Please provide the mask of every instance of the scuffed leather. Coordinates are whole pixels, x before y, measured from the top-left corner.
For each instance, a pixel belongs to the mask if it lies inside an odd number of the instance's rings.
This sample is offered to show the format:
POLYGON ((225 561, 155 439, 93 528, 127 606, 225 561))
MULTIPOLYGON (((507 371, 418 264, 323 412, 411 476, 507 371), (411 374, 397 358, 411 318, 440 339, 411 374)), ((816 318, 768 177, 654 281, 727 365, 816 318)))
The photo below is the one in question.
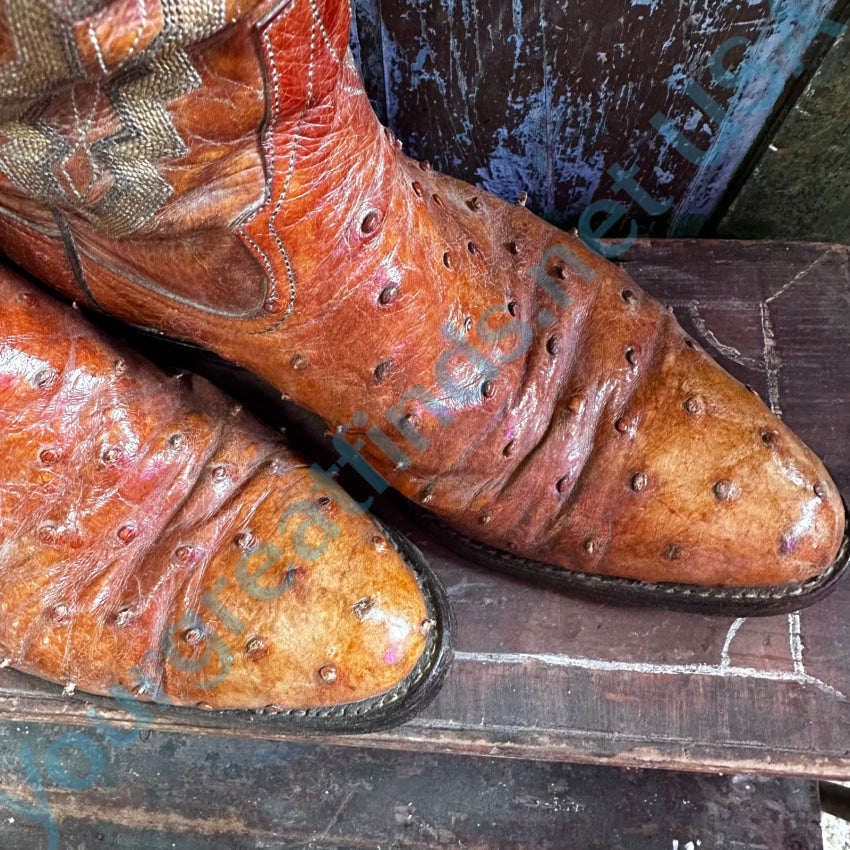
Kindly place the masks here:
POLYGON ((170 377, 109 341, 72 309, 64 307, 8 271, 0 269, 0 656, 15 668, 92 693, 106 693, 116 684, 139 693, 137 665, 179 705, 279 710, 348 704, 391 690, 409 674, 421 656, 430 622, 416 576, 367 515, 351 516, 337 504, 317 494, 305 463, 273 432, 256 422, 204 380, 187 376, 170 377), (339 530, 320 558, 305 560, 292 548, 300 523, 314 523, 303 536, 308 546, 319 546, 324 538, 315 516, 324 517, 339 530), (261 544, 275 544, 282 553, 256 582, 263 588, 285 587, 268 598, 239 576, 239 560, 253 574, 272 553, 261 544), (316 507, 314 516, 296 512, 278 528, 286 510, 305 500, 316 507), (202 596, 210 591, 230 612, 220 619, 202 596), (164 661, 162 638, 171 632, 177 664, 164 661), (184 620, 185 612, 195 612, 203 625, 184 620), (221 663, 228 647, 232 649, 232 667, 221 663))
MULTIPOLYGON (((212 253, 176 261, 189 218, 201 232, 207 217, 219 222, 201 203, 190 212, 178 190, 145 229, 145 244, 107 238, 70 209, 64 210, 70 235, 62 244, 47 214, 0 181, 0 203, 14 214, 0 219, 0 242, 18 262, 75 297, 83 297, 117 316, 202 344, 259 374, 346 435, 391 485, 468 537, 528 559, 584 572, 706 585, 772 585, 820 574, 835 558, 845 525, 841 497, 820 461, 762 403, 688 339, 673 317, 616 267, 530 213, 407 158, 373 114, 346 46, 350 13, 344 0, 293 0, 265 18, 257 8, 195 50, 196 57, 227 54, 231 72, 265 97, 265 113, 242 138, 211 157, 211 186, 229 216, 234 206, 220 189, 228 158, 261 148, 265 173, 264 201, 232 221, 232 228, 268 279, 267 299, 252 315, 223 315, 252 284, 212 253), (450 325, 491 361, 498 372, 486 380, 463 359, 450 360, 452 375, 468 396, 454 399, 436 381, 435 367, 453 348, 443 330, 450 325), (567 245, 593 272, 590 284, 554 256, 542 271, 572 299, 560 309, 534 280, 535 269, 557 244, 567 245), (394 426, 385 415, 415 386, 428 391, 454 419, 445 425, 420 400, 408 399, 402 408, 408 419, 394 426), (367 434, 370 425, 380 427, 409 458, 400 469, 367 434), (187 262, 195 303, 220 304, 220 310, 201 309, 181 299, 187 262), (526 351, 520 352, 519 319, 533 334, 526 351), (541 311, 552 312, 554 324, 540 326, 541 311)), ((199 88, 168 107, 177 119, 220 110, 218 88, 199 88)), ((256 180, 256 169, 232 174, 234 199, 256 180)))

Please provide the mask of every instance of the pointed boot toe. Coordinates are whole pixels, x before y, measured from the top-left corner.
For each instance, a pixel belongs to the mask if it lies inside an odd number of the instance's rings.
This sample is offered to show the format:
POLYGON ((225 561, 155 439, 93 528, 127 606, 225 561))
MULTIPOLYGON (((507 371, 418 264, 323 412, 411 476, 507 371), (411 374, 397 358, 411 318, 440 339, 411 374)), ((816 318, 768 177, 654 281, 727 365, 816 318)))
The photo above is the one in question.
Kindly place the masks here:
POLYGON ((846 511, 839 493, 820 460, 747 388, 730 377, 681 330, 673 318, 630 282, 632 297, 653 313, 657 328, 639 350, 634 337, 609 335, 605 350, 611 366, 599 374, 574 367, 547 423, 531 432, 529 452, 514 433, 508 458, 491 456, 492 467, 507 466, 496 488, 501 497, 485 502, 478 496, 476 516, 456 514, 451 523, 458 543, 469 555, 530 575, 543 572, 552 583, 621 600, 654 601, 726 613, 775 613, 795 609, 832 589, 847 567, 846 511), (626 376, 612 394, 608 381, 618 372, 616 358, 631 350, 626 376))
POLYGON ((76 313, 5 270, 0 270, 0 452, 3 476, 0 515, 0 654, 12 667, 91 694, 132 695, 142 700, 205 709, 253 709, 276 715, 275 727, 296 732, 359 732, 399 723, 424 705, 436 692, 451 657, 453 621, 441 586, 418 551, 400 535, 363 513, 351 514, 350 498, 319 496, 307 462, 208 383, 188 375, 170 377, 107 339, 76 313))
POLYGON ((53 70, 36 85, 19 72, 5 110, 0 176, 0 244, 18 263, 74 298, 136 324, 209 348, 261 376, 330 425, 340 458, 380 492, 390 486, 433 515, 467 552, 491 564, 605 596, 762 613, 809 603, 834 586, 846 563, 845 519, 836 489, 820 463, 764 406, 689 344, 674 320, 619 269, 533 214, 405 157, 396 139, 375 119, 347 45, 350 14, 346 0, 292 0, 285 4, 244 2, 229 16, 215 16, 214 4, 172 4, 132 54, 127 49, 141 22, 123 5, 54 20, 33 60, 53 70), (63 35, 74 62, 54 44, 63 35), (81 128, 75 116, 91 113, 93 119, 81 128))

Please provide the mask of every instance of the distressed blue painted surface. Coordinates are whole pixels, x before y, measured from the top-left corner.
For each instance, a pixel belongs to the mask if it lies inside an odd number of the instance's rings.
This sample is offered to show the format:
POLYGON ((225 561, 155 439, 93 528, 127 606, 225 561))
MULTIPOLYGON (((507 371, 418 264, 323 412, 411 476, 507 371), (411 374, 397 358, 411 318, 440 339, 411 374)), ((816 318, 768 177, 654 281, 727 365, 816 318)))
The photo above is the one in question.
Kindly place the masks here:
MULTIPOLYGON (((776 103, 777 97, 764 98, 764 84, 762 80, 754 79, 735 90, 727 108, 729 118, 716 133, 711 150, 676 207, 676 217, 671 224, 671 235, 688 235, 693 229, 687 217, 694 217, 697 224, 701 224, 714 209, 723 191, 760 131, 765 120, 776 103), (729 132, 731 124, 741 128, 726 150, 721 141, 729 132)), ((793 77, 793 68, 783 39, 781 26, 790 26, 789 4, 778 4, 773 8, 778 12, 761 28, 757 39, 746 55, 745 61, 757 62, 768 61, 782 69, 785 81, 793 77)), ((833 5, 831 0, 818 0, 806 3, 800 0, 797 6, 811 14, 811 19, 800 21, 797 40, 803 53, 818 32, 822 19, 828 18, 833 5)))
MULTIPOLYGON (((713 208, 765 122, 769 109, 750 109, 762 97, 758 80, 733 91, 714 82, 708 67, 711 55, 726 39, 741 35, 753 42, 746 61, 775 60, 786 80, 793 74, 768 0, 605 0, 442 0, 355 0, 359 46, 367 87, 382 119, 397 132, 412 155, 431 159, 437 167, 511 200, 527 190, 530 207, 559 223, 573 223, 593 200, 615 198, 650 232, 694 233, 713 208), (673 197, 672 213, 658 220, 642 212, 624 191, 615 192, 607 169, 616 163, 638 167, 637 179, 654 198, 673 197), (698 166, 686 160, 649 122, 657 112, 665 113, 693 144, 709 152, 698 166), (696 80, 729 115, 720 128, 683 93, 688 79, 696 80)), ((832 0, 797 0, 813 16, 829 14, 832 0)), ((815 17, 797 30, 802 45, 809 45, 818 28, 815 17)), ((740 60, 744 52, 738 48, 728 59, 740 60)))

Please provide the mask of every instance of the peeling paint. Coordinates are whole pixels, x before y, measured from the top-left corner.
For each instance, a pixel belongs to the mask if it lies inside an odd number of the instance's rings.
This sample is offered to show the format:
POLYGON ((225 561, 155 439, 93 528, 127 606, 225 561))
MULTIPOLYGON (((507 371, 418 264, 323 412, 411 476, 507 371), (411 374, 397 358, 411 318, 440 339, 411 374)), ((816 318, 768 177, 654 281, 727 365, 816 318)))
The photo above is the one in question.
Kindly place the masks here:
MULTIPOLYGON (((774 97, 757 110, 752 107, 763 99, 765 92, 764 80, 755 79, 735 90, 727 108, 729 118, 719 130, 713 140, 713 148, 717 148, 719 138, 728 132, 730 123, 734 122, 742 129, 724 148, 721 156, 709 156, 699 169, 675 209, 675 216, 671 224, 671 236, 681 233, 677 219, 684 217, 691 219, 695 216, 705 219, 713 211, 723 191, 761 130, 766 116, 775 105, 774 97)), ((770 19, 760 30, 758 38, 747 53, 746 60, 750 62, 772 61, 784 70, 786 81, 793 74, 776 20, 770 19)), ((827 17, 832 7, 830 0, 813 0, 805 6, 813 16, 827 17)), ((817 33, 817 24, 808 22, 799 43, 808 45, 817 33)), ((692 227, 687 223, 683 229, 686 234, 692 227)))
MULTIPOLYGON (((435 166, 511 201, 527 190, 529 207, 559 224, 572 223, 591 202, 613 195, 606 169, 617 161, 639 166, 648 194, 675 198, 670 232, 690 235, 713 209, 762 126, 768 111, 752 109, 765 94, 765 81, 755 80, 735 92, 712 81, 708 61, 718 46, 733 35, 750 39, 749 60, 783 59, 782 39, 766 0, 720 0, 707 6, 700 0, 680 0, 666 5, 655 0, 614 0, 603 9, 591 0, 578 0, 567 7, 549 0, 446 0, 441 5, 405 0, 379 6, 379 0, 355 0, 359 24, 380 30, 380 39, 358 39, 368 90, 385 104, 385 118, 412 155, 432 160, 435 166), (706 156, 698 167, 684 159, 649 123, 655 113, 663 112, 706 156), (719 127, 685 95, 685 86, 692 78, 729 114, 719 127), (366 55, 365 45, 382 56, 366 55)), ((827 14, 829 0, 796 0, 814 15, 827 14)), ((800 29, 801 43, 808 44, 817 28, 812 23, 800 29)), ((630 211, 647 228, 652 223, 633 205, 630 211)), ((784 60, 785 75, 791 75, 791 66, 784 60)))

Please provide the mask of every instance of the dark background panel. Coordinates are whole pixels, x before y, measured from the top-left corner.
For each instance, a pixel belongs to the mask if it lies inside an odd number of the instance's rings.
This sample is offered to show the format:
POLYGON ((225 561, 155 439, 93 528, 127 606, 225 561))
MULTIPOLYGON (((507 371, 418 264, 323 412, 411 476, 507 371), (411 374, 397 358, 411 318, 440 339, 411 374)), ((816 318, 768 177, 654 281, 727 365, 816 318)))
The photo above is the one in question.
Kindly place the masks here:
POLYGON ((753 173, 744 185, 717 230, 718 235, 739 238, 766 238, 850 243, 850 40, 846 32, 829 52, 807 88, 770 141, 753 173))
MULTIPOLYGON (((557 223, 571 226, 590 202, 613 198, 626 205, 643 232, 659 235, 697 235, 710 216, 723 210, 751 169, 766 141, 802 88, 789 63, 785 40, 796 40, 807 72, 815 70, 832 39, 816 35, 819 15, 845 16, 847 3, 830 0, 795 0, 806 17, 789 18, 790 4, 765 0, 685 0, 676 4, 659 0, 458 0, 424 4, 418 0, 355 0, 356 21, 352 41, 362 64, 367 89, 380 117, 399 135, 411 155, 432 160, 438 168, 511 200, 527 190, 531 209, 557 223), (722 42, 740 36, 752 42, 746 61, 775 60, 788 82, 779 98, 766 97, 760 79, 732 90, 715 83, 709 70, 709 59, 722 42), (653 198, 672 201, 670 211, 658 216, 643 212, 624 190, 616 191, 608 169, 616 164, 637 169, 636 178, 653 198), (658 112, 666 114, 693 144, 709 153, 699 166, 679 154, 649 122, 658 112), (720 125, 699 109, 684 90, 692 78, 727 112, 720 125)), ((743 46, 730 51, 729 61, 742 59, 743 46)))

